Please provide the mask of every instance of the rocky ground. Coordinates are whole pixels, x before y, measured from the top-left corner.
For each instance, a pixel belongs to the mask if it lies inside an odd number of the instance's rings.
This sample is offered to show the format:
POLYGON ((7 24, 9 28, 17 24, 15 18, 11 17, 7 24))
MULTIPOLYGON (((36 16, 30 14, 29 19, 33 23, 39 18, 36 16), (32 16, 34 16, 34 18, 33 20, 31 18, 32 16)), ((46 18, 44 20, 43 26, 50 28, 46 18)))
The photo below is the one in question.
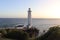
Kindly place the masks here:
POLYGON ((1 38, 0 39, 1 40, 13 40, 13 39, 1 38))

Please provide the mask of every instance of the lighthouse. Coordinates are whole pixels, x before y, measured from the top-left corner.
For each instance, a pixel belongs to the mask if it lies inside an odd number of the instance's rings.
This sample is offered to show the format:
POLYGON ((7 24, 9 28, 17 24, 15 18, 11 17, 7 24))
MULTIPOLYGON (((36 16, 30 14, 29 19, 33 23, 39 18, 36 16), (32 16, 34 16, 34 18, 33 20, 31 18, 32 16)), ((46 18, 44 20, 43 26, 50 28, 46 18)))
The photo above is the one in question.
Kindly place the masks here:
POLYGON ((32 22, 31 13, 31 8, 29 8, 28 11, 28 24, 27 28, 30 28, 32 26, 32 22))

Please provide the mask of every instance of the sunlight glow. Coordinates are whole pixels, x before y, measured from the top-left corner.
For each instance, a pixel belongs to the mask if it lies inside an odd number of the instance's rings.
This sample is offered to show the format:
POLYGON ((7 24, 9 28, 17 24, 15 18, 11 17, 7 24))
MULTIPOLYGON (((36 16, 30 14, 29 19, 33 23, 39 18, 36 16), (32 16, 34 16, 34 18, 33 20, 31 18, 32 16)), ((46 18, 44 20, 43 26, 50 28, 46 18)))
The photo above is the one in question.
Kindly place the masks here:
POLYGON ((40 14, 39 13, 37 17, 39 16, 39 17, 41 17, 41 18, 60 18, 60 0, 49 0, 48 3, 47 3, 42 7, 42 10, 40 11, 40 14), (39 16, 40 15, 40 16, 39 16))

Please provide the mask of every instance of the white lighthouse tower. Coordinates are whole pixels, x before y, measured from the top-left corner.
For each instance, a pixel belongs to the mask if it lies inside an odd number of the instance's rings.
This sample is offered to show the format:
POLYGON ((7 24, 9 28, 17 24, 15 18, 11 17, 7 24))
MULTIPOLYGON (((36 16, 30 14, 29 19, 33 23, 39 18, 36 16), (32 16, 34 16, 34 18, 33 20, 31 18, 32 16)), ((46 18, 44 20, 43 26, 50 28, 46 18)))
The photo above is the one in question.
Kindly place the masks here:
POLYGON ((31 13, 31 8, 29 8, 28 11, 28 24, 27 28, 30 28, 32 26, 32 22, 31 13))

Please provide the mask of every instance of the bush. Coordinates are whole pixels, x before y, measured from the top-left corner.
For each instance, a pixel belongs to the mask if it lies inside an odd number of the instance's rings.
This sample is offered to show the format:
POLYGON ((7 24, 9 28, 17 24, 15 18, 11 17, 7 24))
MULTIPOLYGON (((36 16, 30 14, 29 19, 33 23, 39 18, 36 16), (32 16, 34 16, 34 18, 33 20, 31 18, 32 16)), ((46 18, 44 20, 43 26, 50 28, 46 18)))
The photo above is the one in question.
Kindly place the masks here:
POLYGON ((12 31, 8 33, 4 36, 7 38, 20 40, 28 40, 28 34, 26 32, 20 31, 12 31))
POLYGON ((33 27, 30 28, 26 30, 25 30, 29 35, 29 37, 34 37, 32 36, 37 37, 39 33, 39 30, 37 28, 33 27))
POLYGON ((53 26, 55 27, 51 27, 48 31, 48 32, 36 39, 39 40, 60 40, 60 27, 58 26, 53 26))

